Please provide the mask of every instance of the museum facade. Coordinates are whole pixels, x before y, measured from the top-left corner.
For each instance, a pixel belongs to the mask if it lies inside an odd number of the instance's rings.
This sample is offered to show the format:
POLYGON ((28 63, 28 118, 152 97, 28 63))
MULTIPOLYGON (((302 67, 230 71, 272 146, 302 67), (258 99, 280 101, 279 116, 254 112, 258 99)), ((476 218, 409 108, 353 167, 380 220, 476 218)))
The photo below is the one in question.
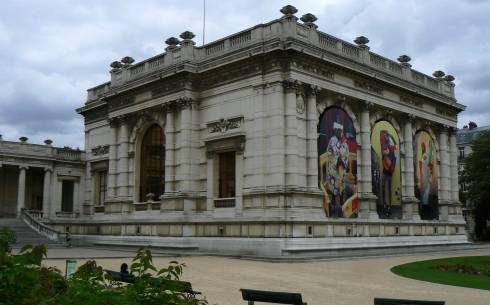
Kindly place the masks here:
POLYGON ((129 56, 111 64, 110 81, 88 90, 87 102, 77 110, 85 119, 85 169, 78 177, 81 197, 76 216, 51 213, 45 221, 60 231, 70 231, 79 242, 109 245, 145 245, 220 253, 278 256, 319 254, 334 249, 466 243, 466 238, 458 193, 458 176, 456 134, 457 114, 466 108, 455 100, 453 77, 438 70, 429 76, 412 69, 409 56, 401 55, 396 62, 369 51, 367 37, 357 37, 352 44, 319 31, 313 14, 305 14, 298 20, 295 7, 285 6, 281 18, 198 47, 191 32, 167 39, 164 53, 137 63, 129 56))

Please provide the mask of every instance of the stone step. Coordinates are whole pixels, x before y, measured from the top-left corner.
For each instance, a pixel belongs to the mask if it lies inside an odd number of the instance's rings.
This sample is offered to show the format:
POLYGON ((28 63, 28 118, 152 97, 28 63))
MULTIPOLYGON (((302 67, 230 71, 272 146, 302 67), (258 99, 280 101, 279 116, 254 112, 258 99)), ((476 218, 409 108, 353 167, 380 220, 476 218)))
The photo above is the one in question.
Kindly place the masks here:
POLYGON ((15 232, 16 236, 16 243, 12 246, 15 248, 21 248, 26 245, 37 245, 44 244, 50 248, 57 247, 64 247, 64 244, 61 242, 51 240, 40 234, 32 229, 28 226, 21 220, 17 218, 0 218, 0 227, 7 227, 11 229, 15 232))

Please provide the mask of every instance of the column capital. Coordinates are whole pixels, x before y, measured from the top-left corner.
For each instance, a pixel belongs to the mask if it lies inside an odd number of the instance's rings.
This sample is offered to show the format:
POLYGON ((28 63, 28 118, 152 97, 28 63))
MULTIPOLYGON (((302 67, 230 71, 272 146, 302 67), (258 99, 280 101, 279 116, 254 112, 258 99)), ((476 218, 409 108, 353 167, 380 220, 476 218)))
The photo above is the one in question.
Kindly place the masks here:
POLYGON ((122 124, 127 125, 128 123, 129 117, 130 116, 126 114, 124 115, 117 116, 117 121, 120 123, 118 124, 124 125, 122 124))
POLYGON ((284 89, 295 90, 299 87, 300 83, 298 80, 292 79, 287 79, 282 81, 282 85, 284 89))
POLYGON ((18 168, 19 166, 19 170, 28 170, 29 168, 29 166, 25 165, 19 165, 18 168))
POLYGON ((110 128, 115 128, 117 127, 119 123, 119 119, 115 117, 111 117, 113 118, 108 118, 107 120, 109 124, 110 128))
POLYGON ((365 100, 361 100, 362 110, 366 110, 368 111, 372 109, 373 109, 374 105, 372 102, 365 100))
POLYGON ((45 167, 44 170, 44 172, 48 172, 52 173, 53 172, 53 168, 47 167, 45 167))
POLYGON ((413 123, 415 121, 416 117, 414 114, 408 113, 406 113, 402 115, 403 119, 407 122, 413 123))
POLYGON ((308 86, 310 90, 310 94, 314 96, 318 95, 321 91, 321 87, 311 84, 308 84, 308 86))
POLYGON ((195 103, 193 99, 189 97, 184 96, 174 101, 173 102, 176 107, 182 109, 192 108, 192 105, 195 103))

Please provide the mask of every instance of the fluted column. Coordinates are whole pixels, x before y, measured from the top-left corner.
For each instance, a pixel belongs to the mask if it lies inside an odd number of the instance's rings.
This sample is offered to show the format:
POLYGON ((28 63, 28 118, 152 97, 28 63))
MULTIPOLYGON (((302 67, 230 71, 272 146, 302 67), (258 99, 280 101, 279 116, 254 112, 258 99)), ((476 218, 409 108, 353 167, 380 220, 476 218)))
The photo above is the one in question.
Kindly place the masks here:
POLYGON ((165 194, 169 195, 175 192, 175 135, 174 116, 173 107, 168 105, 163 109, 166 113, 165 136, 165 151, 166 149, 165 158, 165 194))
POLYGON ((420 216, 418 212, 418 200, 415 196, 414 159, 412 126, 413 116, 409 115, 405 120, 403 129, 404 151, 403 161, 404 163, 404 173, 402 182, 404 187, 402 188, 403 192, 402 202, 403 206, 403 219, 412 220, 420 220, 420 216))
POLYGON ((108 180, 107 183, 107 194, 108 200, 106 201, 114 200, 116 195, 116 181, 117 175, 116 171, 117 163, 117 123, 116 119, 111 119, 109 122, 110 129, 109 156, 108 180))
POLYGON ((19 166, 18 186, 17 205, 17 216, 19 217, 21 213, 21 209, 25 207, 25 200, 26 180, 26 172, 28 168, 27 166, 19 166))
POLYGON ((440 184, 439 199, 439 219, 444 221, 448 219, 448 206, 450 202, 450 173, 448 143, 448 139, 447 128, 443 127, 440 132, 439 137, 439 154, 440 158, 439 177, 440 184))
POLYGON ((317 124, 318 115, 317 113, 316 104, 317 96, 320 90, 320 88, 316 86, 311 86, 307 101, 307 159, 307 186, 309 190, 319 190, 318 185, 318 169, 317 124))
POLYGON ((117 183, 118 189, 117 196, 122 200, 128 200, 129 170, 128 157, 129 138, 128 137, 128 125, 127 118, 121 117, 119 119, 120 123, 119 134, 119 157, 117 171, 117 183))
POLYGON ((50 199, 51 199, 51 175, 52 169, 50 168, 45 168, 44 172, 43 187, 43 196, 42 203, 43 217, 48 219, 50 211, 50 207, 52 203, 50 199))
POLYGON ((371 140, 370 111, 372 103, 364 101, 362 106, 360 122, 361 153, 361 196, 360 218, 379 219, 376 208, 376 201, 377 197, 372 193, 372 185, 371 152, 371 140))

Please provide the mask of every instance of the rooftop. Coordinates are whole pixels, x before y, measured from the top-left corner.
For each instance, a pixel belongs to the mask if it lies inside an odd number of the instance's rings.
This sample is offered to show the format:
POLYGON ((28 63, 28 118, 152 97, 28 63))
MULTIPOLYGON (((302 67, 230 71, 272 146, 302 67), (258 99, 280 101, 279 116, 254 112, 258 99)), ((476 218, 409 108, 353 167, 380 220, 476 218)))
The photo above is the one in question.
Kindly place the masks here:
POLYGON ((490 132, 490 126, 481 126, 483 127, 468 128, 458 129, 456 139, 458 144, 465 144, 470 143, 481 135, 486 132, 490 132))
POLYGON ((79 111, 96 106, 97 102, 104 98, 130 89, 134 86, 182 72, 200 73, 211 69, 219 64, 236 61, 256 55, 274 51, 290 49, 320 58, 325 61, 340 66, 344 66, 349 63, 349 67, 357 72, 436 99, 461 110, 465 107, 456 103, 454 92, 454 77, 441 71, 435 71, 432 76, 424 74, 411 68, 409 55, 402 55, 395 61, 369 51, 369 39, 363 36, 358 37, 351 43, 340 39, 318 30, 315 24, 317 18, 312 14, 305 14, 299 19, 294 15, 298 12, 295 7, 288 5, 281 9, 282 17, 264 24, 260 24, 216 41, 200 46, 196 46, 193 40, 194 34, 188 31, 183 32, 179 38, 171 37, 166 40, 167 47, 163 53, 137 63, 131 57, 127 56, 118 61, 111 63, 111 80, 88 90, 86 108, 79 111))

